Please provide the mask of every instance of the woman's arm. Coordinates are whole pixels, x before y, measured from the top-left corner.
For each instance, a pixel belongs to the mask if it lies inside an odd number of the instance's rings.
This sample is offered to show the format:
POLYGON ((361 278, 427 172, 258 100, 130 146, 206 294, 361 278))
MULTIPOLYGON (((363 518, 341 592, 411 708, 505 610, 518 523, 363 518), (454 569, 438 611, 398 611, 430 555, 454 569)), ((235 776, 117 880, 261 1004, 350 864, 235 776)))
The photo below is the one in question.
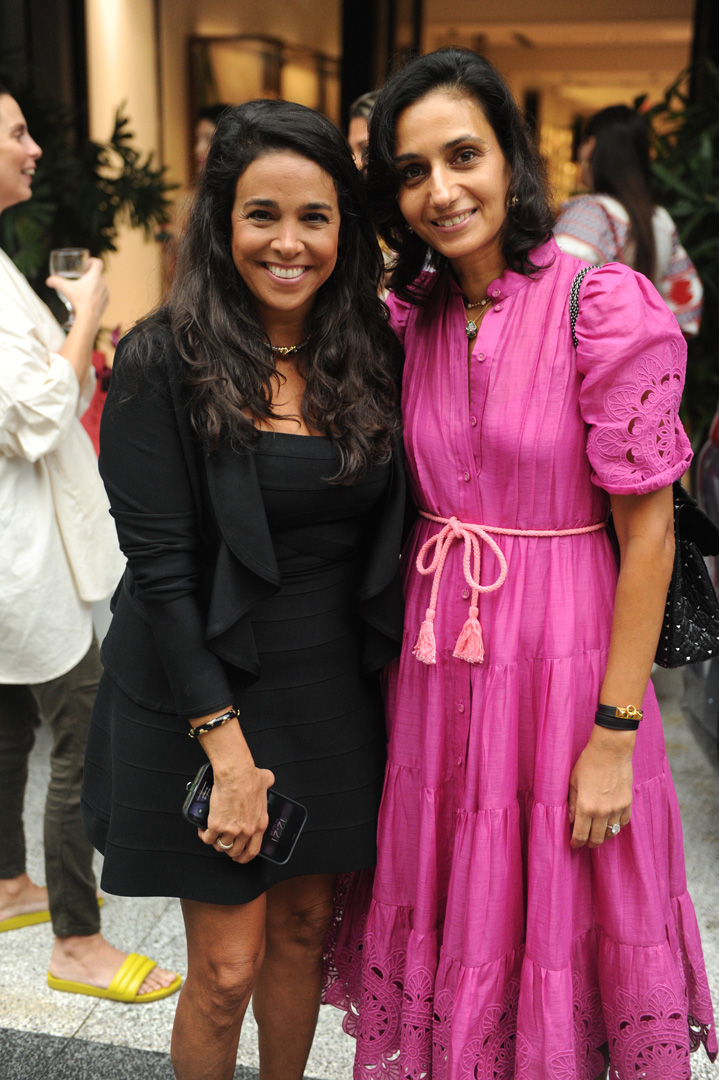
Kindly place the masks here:
MULTIPOLYGON (((620 569, 618 577, 608 660, 598 704, 640 707, 646 690, 661 628, 674 557, 673 501, 671 487, 644 495, 611 495, 613 518, 620 549, 620 569)), ((624 826, 630 819, 632 796, 632 756, 636 737, 641 738, 641 724, 638 732, 615 731, 595 725, 587 745, 580 755, 570 777, 569 803, 570 819, 573 824, 571 847, 597 846, 605 840, 607 823, 619 821, 624 826)))
MULTIPOLYGON (((11 457, 22 457, 31 462, 35 462, 56 449, 68 435, 82 406, 82 389, 90 369, 93 343, 108 296, 100 260, 94 260, 86 278, 68 283, 68 293, 81 293, 76 324, 66 338, 51 314, 6 257, 2 256, 0 263, 0 452, 11 457)), ((63 289, 65 279, 53 278, 63 289)))
MULTIPOLYGON (((203 566, 202 522, 189 474, 177 416, 183 405, 175 402, 170 390, 172 375, 168 360, 170 349, 165 334, 156 332, 154 337, 146 333, 143 346, 149 353, 144 362, 126 356, 128 338, 119 347, 102 423, 101 468, 124 553, 127 558, 135 592, 153 629, 158 659, 174 692, 179 727, 197 727, 228 710, 232 698, 223 662, 205 646, 205 614, 197 597, 203 566)), ((267 822, 267 790, 275 780, 270 771, 256 768, 238 721, 234 719, 198 737, 213 767, 214 783, 207 829, 199 831, 204 843, 215 844, 219 835, 225 843, 237 839, 230 856, 244 863, 257 854, 267 822)))

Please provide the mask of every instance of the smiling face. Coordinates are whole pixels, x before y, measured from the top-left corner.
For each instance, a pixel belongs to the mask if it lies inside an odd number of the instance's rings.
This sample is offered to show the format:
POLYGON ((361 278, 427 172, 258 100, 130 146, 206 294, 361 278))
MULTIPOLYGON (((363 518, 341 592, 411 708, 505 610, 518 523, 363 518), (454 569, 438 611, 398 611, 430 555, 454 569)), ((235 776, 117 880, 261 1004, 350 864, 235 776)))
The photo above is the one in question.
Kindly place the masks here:
MULTIPOLYGON (((317 291, 333 272, 337 261, 340 221, 337 193, 331 176, 315 162, 290 151, 278 151, 264 154, 252 162, 238 179, 232 215, 232 252, 234 264, 254 299, 258 313, 272 340, 274 326, 295 324, 302 334, 303 325, 313 305, 317 291)), ((296 342, 274 341, 273 344, 292 344, 296 342)))
POLYGON ((17 102, 10 95, 4 94, 0 96, 0 213, 6 209, 31 197, 31 186, 37 160, 40 158, 42 151, 29 134, 24 117, 17 102))
POLYGON ((483 110, 475 99, 448 91, 436 90, 417 100, 399 115, 396 128, 395 162, 401 178, 397 199, 399 207, 408 224, 421 239, 450 260, 460 275, 485 267, 498 273, 503 267, 501 235, 506 217, 511 170, 483 110))

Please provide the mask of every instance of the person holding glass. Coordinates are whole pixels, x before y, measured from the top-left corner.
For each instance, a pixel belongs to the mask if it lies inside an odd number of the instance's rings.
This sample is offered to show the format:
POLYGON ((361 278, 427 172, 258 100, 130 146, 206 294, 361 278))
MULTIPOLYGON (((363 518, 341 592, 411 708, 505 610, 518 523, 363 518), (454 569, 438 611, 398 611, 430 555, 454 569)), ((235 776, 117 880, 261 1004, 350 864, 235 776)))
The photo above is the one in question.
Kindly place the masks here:
POLYGON ((232 1080, 244 1014, 252 995, 262 1077, 301 1080, 318 1016, 324 941, 332 920, 336 875, 373 866, 386 741, 378 671, 398 651, 402 625, 399 549, 405 510, 404 473, 397 455, 399 350, 377 292, 384 266, 367 209, 363 182, 343 136, 328 119, 298 104, 265 100, 246 103, 223 113, 209 150, 168 303, 138 325, 118 346, 101 432, 100 467, 128 565, 102 652, 104 667, 88 742, 82 804, 88 835, 104 855, 103 887, 112 893, 181 897, 189 965, 175 1019, 171 1057, 178 1080, 232 1080), (268 822, 268 789, 272 787, 305 807, 307 822, 288 861, 271 861, 259 854, 268 822), (181 814, 187 783, 209 761, 214 775, 206 828, 192 827, 181 814))
POLYGON ((447 49, 413 60, 389 81, 377 99, 370 127, 367 184, 377 226, 397 255, 388 302, 395 331, 404 345, 403 426, 410 485, 420 514, 402 554, 406 613, 403 652, 386 673, 388 765, 378 829, 378 863, 368 912, 359 887, 347 896, 329 997, 348 1008, 358 1043, 354 1076, 386 1075, 451 1080, 594 1080, 611 1062, 612 1076, 687 1077, 690 1051, 704 1043, 712 1059, 718 1048, 699 934, 685 879, 681 827, 650 673, 663 618, 674 552, 672 482, 683 474, 692 455, 678 416, 687 350, 676 321, 648 280, 620 263, 589 270, 580 285, 574 343, 569 292, 584 263, 557 248, 540 165, 510 92, 489 62, 469 50, 447 49), (605 526, 611 511, 618 541, 619 563, 605 526))
MULTIPOLYGON (((112 947, 101 935, 96 887, 92 869, 93 848, 83 834, 79 804, 85 741, 101 667, 92 622, 92 603, 112 593, 124 567, 113 531, 92 445, 78 420, 90 400, 94 381, 91 371, 92 347, 109 297, 100 260, 90 258, 86 273, 75 281, 51 275, 47 284, 62 291, 74 308, 74 322, 67 335, 6 254, 0 250, 0 503, 2 507, 2 542, 0 546, 0 920, 0 933, 51 920, 55 938, 47 978, 55 989, 113 997, 112 982, 138 966, 136 959, 112 947), (26 873, 23 807, 29 756, 41 716, 51 725, 53 744, 44 826, 46 888, 35 885, 26 873)), ((29 199, 41 149, 31 137, 18 102, 0 85, 0 212, 29 199)), ((151 1000, 179 988, 179 978, 144 959, 141 976, 122 1000, 151 1000)))

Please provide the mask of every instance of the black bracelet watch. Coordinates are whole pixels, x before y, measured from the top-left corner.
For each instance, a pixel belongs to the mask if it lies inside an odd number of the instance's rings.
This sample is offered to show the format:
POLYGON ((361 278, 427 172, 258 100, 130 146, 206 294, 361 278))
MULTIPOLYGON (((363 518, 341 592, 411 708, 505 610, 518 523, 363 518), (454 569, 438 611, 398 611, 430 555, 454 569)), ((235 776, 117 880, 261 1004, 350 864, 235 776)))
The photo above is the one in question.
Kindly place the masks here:
POLYGON ((622 707, 603 705, 598 705, 595 715, 595 724, 613 730, 636 731, 643 716, 643 712, 633 706, 622 707))

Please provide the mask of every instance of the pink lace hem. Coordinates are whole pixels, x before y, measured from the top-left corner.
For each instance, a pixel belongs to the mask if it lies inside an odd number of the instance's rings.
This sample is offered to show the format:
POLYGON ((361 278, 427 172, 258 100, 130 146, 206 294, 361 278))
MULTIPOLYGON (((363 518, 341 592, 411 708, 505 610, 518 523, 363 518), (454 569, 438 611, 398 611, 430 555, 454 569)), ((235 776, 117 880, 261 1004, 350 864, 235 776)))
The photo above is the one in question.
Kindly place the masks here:
POLYGON ((552 971, 533 963, 522 947, 476 969, 444 955, 433 935, 416 935, 410 928, 410 909, 382 907, 371 900, 372 872, 343 877, 338 892, 337 916, 327 944, 323 1001, 345 1010, 344 1029, 358 1040, 353 1080, 516 1080, 593 1080, 605 1067, 600 1047, 608 1043, 612 1080, 690 1080, 689 1054, 703 1045, 712 1061, 717 1058, 717 1040, 693 907, 687 894, 674 900, 665 946, 643 949, 613 942, 595 928, 575 939, 570 970, 552 971))

